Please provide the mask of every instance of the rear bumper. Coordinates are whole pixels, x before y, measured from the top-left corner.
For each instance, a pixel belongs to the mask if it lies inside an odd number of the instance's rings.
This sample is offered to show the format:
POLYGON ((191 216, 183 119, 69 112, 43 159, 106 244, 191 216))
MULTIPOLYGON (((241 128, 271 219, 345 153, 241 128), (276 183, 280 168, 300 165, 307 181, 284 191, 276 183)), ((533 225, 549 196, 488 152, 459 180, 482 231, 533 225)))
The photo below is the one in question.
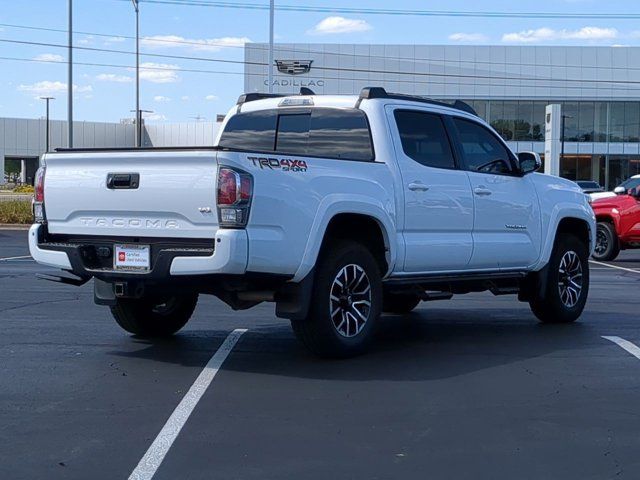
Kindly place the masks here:
POLYGON ((37 263, 66 270, 71 270, 72 268, 67 252, 42 249, 39 245, 40 230, 43 226, 39 224, 33 224, 29 231, 29 248, 31 256, 37 263))
MULTIPOLYGON (((248 257, 248 238, 245 230, 220 229, 213 240, 202 240, 188 243, 183 239, 150 239, 152 262, 151 270, 143 273, 116 271, 112 269, 110 257, 100 258, 95 253, 98 247, 111 248, 114 243, 128 243, 130 239, 96 237, 61 241, 57 238, 48 238, 44 225, 35 224, 29 230, 29 246, 31 255, 38 263, 70 271, 83 278, 96 277, 105 280, 113 280, 125 278, 160 281, 173 277, 182 277, 196 275, 223 274, 242 274, 246 272, 248 257)), ((147 243, 146 239, 139 239, 140 243, 147 243)))

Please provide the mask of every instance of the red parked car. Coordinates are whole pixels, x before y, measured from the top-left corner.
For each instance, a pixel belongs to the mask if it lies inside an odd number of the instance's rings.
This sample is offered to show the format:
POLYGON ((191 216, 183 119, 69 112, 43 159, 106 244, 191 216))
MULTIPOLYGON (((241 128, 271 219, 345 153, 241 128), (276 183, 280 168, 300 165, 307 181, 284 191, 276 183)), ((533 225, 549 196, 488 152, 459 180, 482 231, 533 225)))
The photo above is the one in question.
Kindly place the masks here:
POLYGON ((597 260, 612 260, 617 257, 621 249, 640 248, 640 187, 636 187, 629 190, 624 194, 599 199, 592 202, 592 207, 595 213, 597 221, 597 227, 596 244, 593 258, 597 260))

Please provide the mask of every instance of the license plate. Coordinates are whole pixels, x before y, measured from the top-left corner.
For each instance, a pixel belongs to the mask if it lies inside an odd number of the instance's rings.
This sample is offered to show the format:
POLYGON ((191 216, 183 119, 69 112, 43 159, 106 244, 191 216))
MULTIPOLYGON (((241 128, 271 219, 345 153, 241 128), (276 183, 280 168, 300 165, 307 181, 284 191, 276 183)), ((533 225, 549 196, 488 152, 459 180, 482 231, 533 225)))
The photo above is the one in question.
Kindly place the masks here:
POLYGON ((127 270, 131 271, 150 270, 150 247, 147 245, 132 245, 116 244, 114 247, 114 270, 127 270))

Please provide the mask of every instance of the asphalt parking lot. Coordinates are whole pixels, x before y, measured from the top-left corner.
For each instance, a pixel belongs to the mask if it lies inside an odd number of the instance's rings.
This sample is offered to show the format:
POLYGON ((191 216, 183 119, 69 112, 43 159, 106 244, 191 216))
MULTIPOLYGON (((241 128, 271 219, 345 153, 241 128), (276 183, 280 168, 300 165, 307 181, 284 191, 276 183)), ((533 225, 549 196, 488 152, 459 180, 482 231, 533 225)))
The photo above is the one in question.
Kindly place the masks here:
POLYGON ((144 456, 213 355, 235 329, 248 329, 238 340, 164 456, 153 478, 226 479, 424 478, 437 479, 595 479, 640 477, 640 358, 633 355, 633 345, 640 345, 640 251, 627 251, 609 265, 593 264, 591 290, 585 314, 576 325, 539 325, 527 307, 512 297, 494 297, 488 293, 454 297, 454 301, 424 303, 408 317, 385 316, 371 354, 346 361, 325 361, 314 358, 296 342, 287 322, 276 318, 271 304, 236 313, 212 297, 202 297, 191 323, 173 339, 153 343, 130 336, 119 329, 106 308, 93 305, 91 284, 78 288, 37 280, 34 273, 52 271, 29 260, 25 231, 0 231, 0 479, 46 479, 128 478, 144 456))

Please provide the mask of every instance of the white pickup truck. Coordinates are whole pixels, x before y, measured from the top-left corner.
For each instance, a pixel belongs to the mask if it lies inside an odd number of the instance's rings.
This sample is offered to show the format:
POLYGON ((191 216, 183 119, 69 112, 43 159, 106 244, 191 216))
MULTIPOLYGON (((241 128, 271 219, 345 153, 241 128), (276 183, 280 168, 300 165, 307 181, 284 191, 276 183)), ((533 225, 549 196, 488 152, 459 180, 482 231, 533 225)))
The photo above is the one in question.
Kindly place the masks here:
POLYGON ((446 299, 454 295, 488 290, 496 294, 517 294, 543 323, 574 322, 583 312, 589 288, 588 258, 595 244, 596 220, 586 197, 574 182, 536 173, 541 159, 534 153, 513 154, 503 140, 462 101, 451 105, 419 97, 390 94, 380 87, 369 87, 358 96, 320 96, 304 90, 298 95, 245 94, 225 118, 216 146, 210 148, 94 150, 63 150, 46 155, 38 173, 34 206, 36 221, 29 233, 31 255, 37 262, 70 272, 47 278, 78 286, 94 278, 95 303, 109 306, 120 327, 141 337, 171 335, 183 327, 193 313, 199 294, 213 294, 238 311, 265 301, 276 302, 276 316, 290 319, 295 333, 315 354, 344 358, 364 351, 383 312, 408 313, 421 301, 446 299))

